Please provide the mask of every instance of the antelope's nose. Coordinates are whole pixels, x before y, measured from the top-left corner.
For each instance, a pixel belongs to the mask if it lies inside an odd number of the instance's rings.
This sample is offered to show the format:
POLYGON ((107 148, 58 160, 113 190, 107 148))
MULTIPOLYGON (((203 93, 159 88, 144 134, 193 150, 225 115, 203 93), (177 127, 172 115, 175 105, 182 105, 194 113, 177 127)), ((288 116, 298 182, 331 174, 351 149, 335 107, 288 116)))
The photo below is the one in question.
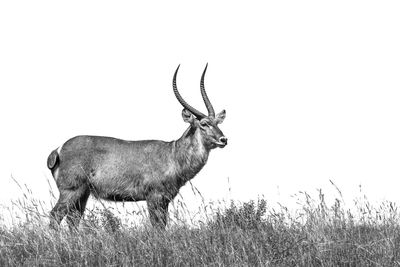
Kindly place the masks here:
POLYGON ((219 142, 224 144, 225 146, 227 143, 228 139, 224 136, 223 136, 219 138, 219 142))

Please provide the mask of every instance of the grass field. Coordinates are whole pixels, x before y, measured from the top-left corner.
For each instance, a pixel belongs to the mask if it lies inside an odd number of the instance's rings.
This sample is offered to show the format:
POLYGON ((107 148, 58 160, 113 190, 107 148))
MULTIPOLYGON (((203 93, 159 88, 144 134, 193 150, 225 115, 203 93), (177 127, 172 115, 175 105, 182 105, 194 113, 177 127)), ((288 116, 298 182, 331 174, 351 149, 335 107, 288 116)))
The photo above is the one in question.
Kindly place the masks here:
POLYGON ((342 201, 338 199, 328 207, 321 192, 314 200, 308 194, 303 193, 304 198, 298 209, 293 212, 282 206, 272 209, 264 199, 240 203, 229 203, 224 209, 209 207, 212 211, 207 219, 194 225, 175 218, 176 212, 170 212, 171 222, 166 231, 159 231, 151 228, 145 220, 140 224, 125 224, 113 210, 101 208, 87 213, 79 229, 71 232, 67 227, 62 227, 59 232, 48 229, 45 211, 38 209, 38 202, 25 200, 17 203, 23 210, 25 216, 12 224, 0 226, 0 266, 13 266, 17 265, 32 266, 396 266, 400 265, 400 240, 399 211, 394 203, 386 202, 374 207, 366 201, 355 203, 351 210, 345 209, 342 201))

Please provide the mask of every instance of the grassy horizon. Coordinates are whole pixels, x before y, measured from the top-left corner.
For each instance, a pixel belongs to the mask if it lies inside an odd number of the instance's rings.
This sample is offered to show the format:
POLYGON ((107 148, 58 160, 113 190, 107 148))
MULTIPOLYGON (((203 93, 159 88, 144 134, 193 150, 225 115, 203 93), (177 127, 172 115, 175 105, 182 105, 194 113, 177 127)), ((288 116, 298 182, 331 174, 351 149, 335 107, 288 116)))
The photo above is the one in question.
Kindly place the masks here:
POLYGON ((15 221, 11 226, 0 222, 0 266, 239 266, 400 266, 400 235, 399 212, 395 202, 385 202, 374 206, 366 201, 356 201, 351 210, 344 207, 343 200, 337 198, 332 205, 327 205, 322 191, 315 199, 303 192, 303 199, 294 213, 283 206, 272 208, 264 198, 241 203, 233 201, 223 208, 211 205, 204 207, 205 219, 194 224, 182 219, 183 205, 180 212, 176 210, 170 212, 170 223, 166 231, 159 231, 149 226, 145 212, 140 214, 142 218, 139 224, 126 224, 115 211, 104 206, 87 212, 78 230, 70 231, 66 226, 55 232, 49 229, 46 211, 40 208, 40 203, 26 195, 24 200, 14 203, 25 213, 25 217, 15 221))

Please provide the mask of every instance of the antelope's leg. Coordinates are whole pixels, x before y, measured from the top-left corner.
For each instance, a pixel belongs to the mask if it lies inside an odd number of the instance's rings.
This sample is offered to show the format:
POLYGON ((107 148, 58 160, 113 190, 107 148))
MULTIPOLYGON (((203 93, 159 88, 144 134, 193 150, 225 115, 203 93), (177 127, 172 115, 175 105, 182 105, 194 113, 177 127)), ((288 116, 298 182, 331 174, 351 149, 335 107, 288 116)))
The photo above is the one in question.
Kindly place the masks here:
MULTIPOLYGON (((81 185, 80 187, 72 189, 60 189, 60 196, 56 204, 50 213, 51 220, 50 225, 53 229, 57 229, 57 227, 61 222, 66 215, 70 216, 74 215, 79 214, 79 220, 82 215, 84 211, 85 206, 90 193, 89 189, 86 185, 81 185)), ((69 217, 68 217, 69 225, 71 220, 69 217)))
POLYGON ((147 204, 149 213, 150 221, 153 227, 156 227, 161 229, 165 229, 167 223, 168 215, 168 207, 170 200, 164 196, 158 193, 153 193, 152 195, 147 198, 147 204))
POLYGON ((75 201, 70 207, 69 211, 66 217, 67 222, 70 229, 71 230, 76 229, 79 225, 80 220, 84 213, 87 201, 89 197, 90 193, 89 187, 85 187, 80 189, 74 197, 75 201))

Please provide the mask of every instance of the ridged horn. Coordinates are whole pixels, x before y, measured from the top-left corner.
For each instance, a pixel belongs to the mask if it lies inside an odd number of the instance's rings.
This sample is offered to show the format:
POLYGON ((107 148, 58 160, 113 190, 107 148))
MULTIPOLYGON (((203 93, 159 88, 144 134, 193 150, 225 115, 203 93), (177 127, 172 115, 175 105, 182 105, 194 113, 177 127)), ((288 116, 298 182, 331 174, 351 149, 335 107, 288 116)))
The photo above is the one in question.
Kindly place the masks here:
POLYGON ((177 99, 183 107, 190 111, 191 113, 200 119, 206 117, 206 115, 189 105, 182 97, 178 91, 176 83, 176 79, 180 64, 179 64, 177 68, 173 77, 173 90, 175 95, 177 99))
POLYGON ((208 63, 207 63, 202 75, 200 84, 200 88, 202 96, 203 99, 205 104, 208 111, 208 113, 209 117, 215 118, 215 112, 213 107, 209 99, 205 90, 204 83, 204 79, 208 65, 208 63))

